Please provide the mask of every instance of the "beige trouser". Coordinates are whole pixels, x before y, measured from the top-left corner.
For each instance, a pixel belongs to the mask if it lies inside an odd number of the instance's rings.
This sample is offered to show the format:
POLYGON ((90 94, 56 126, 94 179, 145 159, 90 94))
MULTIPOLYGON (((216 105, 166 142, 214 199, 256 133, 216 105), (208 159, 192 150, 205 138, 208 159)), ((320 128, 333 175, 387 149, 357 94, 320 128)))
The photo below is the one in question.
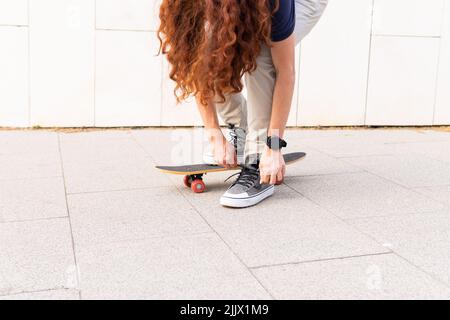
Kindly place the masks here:
MULTIPOLYGON (((273 64, 270 48, 264 45, 261 52, 257 59, 257 69, 253 72, 245 75, 245 83, 247 91, 247 101, 242 93, 229 96, 225 102, 217 105, 217 112, 225 123, 238 126, 247 132, 245 151, 245 155, 255 155, 261 153, 265 145, 267 138, 267 133, 271 117, 274 90, 276 78, 275 68, 273 64)), ((296 23, 295 34, 297 44, 309 33, 319 20, 327 4, 328 0, 295 0, 296 4, 296 23)))

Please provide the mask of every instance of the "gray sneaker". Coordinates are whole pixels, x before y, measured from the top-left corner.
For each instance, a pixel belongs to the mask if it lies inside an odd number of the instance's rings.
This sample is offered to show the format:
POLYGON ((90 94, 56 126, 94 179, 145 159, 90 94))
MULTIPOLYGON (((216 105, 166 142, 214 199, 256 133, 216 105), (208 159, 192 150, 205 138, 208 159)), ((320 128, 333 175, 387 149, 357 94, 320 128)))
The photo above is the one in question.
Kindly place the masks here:
POLYGON ((272 185, 260 185, 260 177, 259 170, 252 166, 245 166, 242 170, 237 179, 233 184, 221 198, 220 200, 220 204, 227 207, 242 208, 253 206, 259 203, 265 199, 273 195, 275 187, 272 185))
MULTIPOLYGON (((244 164, 244 156, 246 137, 246 131, 239 127, 232 125, 228 125, 228 135, 227 139, 233 146, 234 144, 237 154, 237 160, 238 164, 244 164)), ((209 164, 217 164, 214 158, 214 154, 209 147, 203 155, 203 159, 204 163, 209 164)))

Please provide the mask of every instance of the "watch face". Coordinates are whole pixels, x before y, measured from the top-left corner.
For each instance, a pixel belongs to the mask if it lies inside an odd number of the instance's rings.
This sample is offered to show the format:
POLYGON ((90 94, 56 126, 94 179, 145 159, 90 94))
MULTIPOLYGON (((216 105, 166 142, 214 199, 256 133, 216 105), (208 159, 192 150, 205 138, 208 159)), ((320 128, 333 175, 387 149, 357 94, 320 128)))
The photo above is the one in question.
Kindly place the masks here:
POLYGON ((277 136, 269 136, 267 139, 267 145, 270 149, 275 150, 280 150, 283 148, 287 147, 287 142, 279 137, 277 136))
POLYGON ((268 137, 267 142, 268 147, 273 150, 279 150, 286 146, 286 142, 280 138, 275 136, 271 137, 268 137))

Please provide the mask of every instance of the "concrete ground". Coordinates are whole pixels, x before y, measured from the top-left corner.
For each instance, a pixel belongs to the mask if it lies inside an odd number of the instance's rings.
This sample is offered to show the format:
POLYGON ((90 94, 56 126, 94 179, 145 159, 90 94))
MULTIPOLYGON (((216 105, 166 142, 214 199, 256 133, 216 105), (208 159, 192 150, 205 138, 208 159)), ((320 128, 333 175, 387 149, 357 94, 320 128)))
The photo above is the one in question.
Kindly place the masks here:
POLYGON ((197 161, 201 152, 201 132, 185 129, 175 130, 124 130, 69 133, 44 131, 0 131, 0 299, 104 299, 108 298, 183 299, 450 299, 450 132, 420 129, 388 130, 292 130, 288 131, 289 151, 306 151, 308 159, 289 167, 285 184, 277 188, 275 196, 250 209, 234 210, 221 207, 217 201, 228 185, 224 181, 230 173, 211 174, 205 177, 209 192, 198 195, 183 186, 181 177, 164 175, 154 169, 154 165, 197 161))

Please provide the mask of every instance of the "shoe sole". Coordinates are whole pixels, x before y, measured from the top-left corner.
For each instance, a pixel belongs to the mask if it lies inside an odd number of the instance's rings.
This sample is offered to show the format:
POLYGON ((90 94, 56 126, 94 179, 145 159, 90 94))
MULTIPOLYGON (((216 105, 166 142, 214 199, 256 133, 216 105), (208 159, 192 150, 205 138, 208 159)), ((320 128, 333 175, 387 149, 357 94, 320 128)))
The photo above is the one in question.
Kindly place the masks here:
POLYGON ((274 194, 275 186, 270 186, 272 187, 268 188, 262 192, 254 196, 246 198, 233 198, 221 196, 220 203, 223 206, 233 208, 245 208, 253 206, 260 203, 261 202, 274 194))

